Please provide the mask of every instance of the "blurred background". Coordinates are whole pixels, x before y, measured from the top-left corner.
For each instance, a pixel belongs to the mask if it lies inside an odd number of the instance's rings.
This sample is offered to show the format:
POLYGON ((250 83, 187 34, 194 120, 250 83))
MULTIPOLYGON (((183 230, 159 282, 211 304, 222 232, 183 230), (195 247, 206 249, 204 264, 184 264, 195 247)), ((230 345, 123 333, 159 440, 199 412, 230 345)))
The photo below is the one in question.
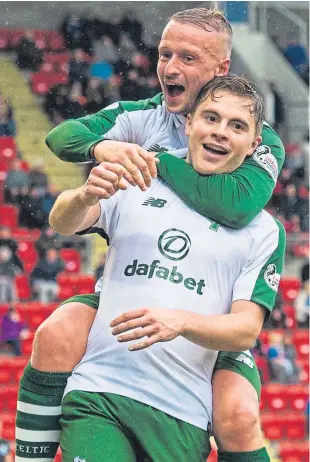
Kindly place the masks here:
MULTIPOLYGON (((29 2, 2 2, 0 24, 0 440, 0 460, 11 461, 14 453, 14 423, 18 382, 29 357, 35 330, 63 300, 75 294, 93 292, 95 280, 99 278, 104 268, 106 244, 100 237, 60 237, 48 225, 48 214, 61 190, 80 186, 88 172, 85 166, 61 162, 45 147, 44 138, 51 128, 68 118, 75 118, 96 112, 115 101, 144 99, 154 96, 160 89, 156 74, 157 46, 167 18, 177 11, 195 7, 216 7, 225 12, 233 27, 234 37, 231 71, 248 77, 256 82, 265 100, 267 121, 281 136, 286 149, 286 160, 270 202, 266 208, 283 223, 287 232, 287 250, 285 267, 276 306, 253 351, 260 371, 263 384, 261 403, 262 423, 272 461, 305 462, 309 459, 308 436, 309 401, 308 396, 309 368, 309 5, 306 1, 230 2, 29 2)), ((216 453, 208 459, 216 461, 216 453)))

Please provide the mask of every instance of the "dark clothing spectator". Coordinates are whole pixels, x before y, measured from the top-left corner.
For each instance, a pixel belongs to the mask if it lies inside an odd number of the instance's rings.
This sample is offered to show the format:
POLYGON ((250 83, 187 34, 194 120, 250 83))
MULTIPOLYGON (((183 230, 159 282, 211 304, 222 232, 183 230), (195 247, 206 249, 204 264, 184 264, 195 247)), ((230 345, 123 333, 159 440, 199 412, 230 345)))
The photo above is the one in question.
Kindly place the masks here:
POLYGON ((280 202, 281 209, 284 215, 287 220, 290 220, 293 215, 297 215, 300 216, 301 208, 301 207, 303 200, 298 197, 297 190, 296 186, 292 183, 288 183, 285 188, 285 195, 282 196, 280 202))
POLYGON ((48 217, 42 209, 41 204, 41 198, 39 193, 36 188, 32 188, 25 194, 20 196, 20 201, 19 205, 20 209, 19 218, 19 224, 20 226, 32 229, 37 228, 41 229, 45 227, 48 221, 48 217))
POLYGON ((25 193, 29 185, 29 174, 22 170, 21 162, 19 159, 15 159, 12 164, 11 169, 8 173, 5 182, 5 186, 4 193, 5 201, 9 203, 17 203, 19 194, 25 193))
POLYGON ((142 32, 142 24, 137 18, 135 14, 135 12, 128 12, 123 18, 120 23, 119 26, 122 31, 128 33, 131 39, 139 49, 143 47, 142 32))
POLYGON ((55 300, 57 295, 58 287, 56 280, 58 274, 63 271, 65 267, 63 261, 59 257, 58 251, 54 248, 50 248, 46 253, 45 257, 42 259, 32 272, 30 277, 34 296, 39 298, 42 303, 47 303, 55 300))
POLYGON ((42 198, 41 204, 43 212, 48 215, 49 215, 50 212, 58 196, 58 194, 51 185, 48 189, 42 198))
POLYGON ((35 72, 38 71, 40 65, 43 61, 43 52, 37 48, 34 41, 33 41, 31 33, 26 33, 25 37, 21 39, 16 49, 17 57, 17 64, 20 68, 25 69, 29 69, 35 72))
POLYGON ((46 191, 48 187, 48 178, 46 174, 43 170, 44 170, 44 165, 42 161, 41 160, 37 160, 33 165, 29 173, 29 187, 32 188, 36 188, 36 189, 40 196, 42 196, 46 191))
POLYGON ((64 119, 74 118, 78 118, 82 117, 86 115, 86 111, 84 106, 79 102, 79 97, 76 96, 71 93, 67 101, 67 104, 61 109, 60 114, 64 119))
POLYGON ((272 92, 274 96, 274 121, 275 119, 274 125, 274 129, 277 131, 281 125, 285 122, 285 106, 282 98, 274 83, 272 81, 269 85, 272 92))
POLYGON ((18 245, 17 245, 16 241, 11 238, 11 230, 8 228, 1 228, 0 231, 0 248, 1 246, 5 246, 7 247, 11 250, 12 254, 13 270, 16 271, 16 269, 22 271, 24 270, 23 265, 21 261, 16 253, 18 249, 18 245))
POLYGON ((66 46, 68 49, 72 50, 80 48, 87 53, 91 53, 92 45, 91 35, 89 31, 89 25, 87 19, 73 14, 69 14, 64 20, 60 28, 60 32, 63 34, 66 46))
POLYGON ((78 49, 73 52, 71 60, 69 62, 69 72, 68 76, 69 78, 69 82, 71 85, 77 82, 81 84, 84 92, 86 87, 87 81, 89 74, 89 63, 85 61, 84 54, 82 50, 78 49))
POLYGON ((47 227, 42 230, 42 232, 40 237, 35 243, 35 247, 38 253, 39 259, 44 259, 48 250, 52 248, 59 250, 61 247, 61 243, 59 239, 59 234, 54 231, 51 227, 47 227))

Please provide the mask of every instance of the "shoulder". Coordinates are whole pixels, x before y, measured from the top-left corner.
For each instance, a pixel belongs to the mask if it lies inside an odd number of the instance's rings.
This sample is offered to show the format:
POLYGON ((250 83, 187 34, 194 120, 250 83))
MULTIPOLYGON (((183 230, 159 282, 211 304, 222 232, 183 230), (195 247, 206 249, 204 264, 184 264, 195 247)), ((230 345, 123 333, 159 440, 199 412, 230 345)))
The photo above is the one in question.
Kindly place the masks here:
POLYGON ((252 239, 256 244, 260 244, 268 242, 271 245, 272 242, 275 247, 280 247, 284 249, 286 242, 286 233, 284 227, 280 221, 264 210, 263 210, 254 218, 246 228, 250 234, 252 239))
POLYGON ((280 137, 272 127, 266 122, 264 121, 262 131, 262 140, 261 144, 253 154, 253 159, 265 168, 269 168, 269 172, 273 177, 277 178, 279 172, 283 166, 285 158, 285 149, 280 137))

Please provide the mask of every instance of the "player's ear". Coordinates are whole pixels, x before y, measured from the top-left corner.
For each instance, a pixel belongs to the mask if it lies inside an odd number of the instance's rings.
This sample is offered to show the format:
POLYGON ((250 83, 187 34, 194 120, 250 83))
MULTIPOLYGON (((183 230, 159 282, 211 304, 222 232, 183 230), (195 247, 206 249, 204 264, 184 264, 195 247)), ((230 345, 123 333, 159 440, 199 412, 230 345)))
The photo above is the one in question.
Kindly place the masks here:
POLYGON ((259 136, 254 139, 254 140, 251 144, 249 151, 248 150, 247 156, 251 156, 253 154, 256 149, 260 144, 262 140, 262 138, 263 137, 259 136))
POLYGON ((190 135, 191 121, 191 117, 190 112, 187 116, 186 122, 185 133, 188 137, 190 135))
POLYGON ((228 74, 231 60, 228 58, 223 58, 219 63, 215 71, 215 76, 225 76, 228 74))

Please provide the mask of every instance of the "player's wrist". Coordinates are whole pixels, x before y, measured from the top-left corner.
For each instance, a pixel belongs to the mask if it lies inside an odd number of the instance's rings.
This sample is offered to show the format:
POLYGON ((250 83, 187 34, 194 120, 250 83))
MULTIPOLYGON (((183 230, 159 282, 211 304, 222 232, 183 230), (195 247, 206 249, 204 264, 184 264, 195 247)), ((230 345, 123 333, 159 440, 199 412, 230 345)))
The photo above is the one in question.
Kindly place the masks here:
POLYGON ((109 141, 109 139, 105 139, 107 138, 99 140, 94 144, 92 145, 89 151, 89 157, 92 162, 96 163, 100 163, 105 161, 104 154, 102 151, 102 145, 105 141, 109 141), (101 148, 99 148, 99 145, 101 145, 101 148))

